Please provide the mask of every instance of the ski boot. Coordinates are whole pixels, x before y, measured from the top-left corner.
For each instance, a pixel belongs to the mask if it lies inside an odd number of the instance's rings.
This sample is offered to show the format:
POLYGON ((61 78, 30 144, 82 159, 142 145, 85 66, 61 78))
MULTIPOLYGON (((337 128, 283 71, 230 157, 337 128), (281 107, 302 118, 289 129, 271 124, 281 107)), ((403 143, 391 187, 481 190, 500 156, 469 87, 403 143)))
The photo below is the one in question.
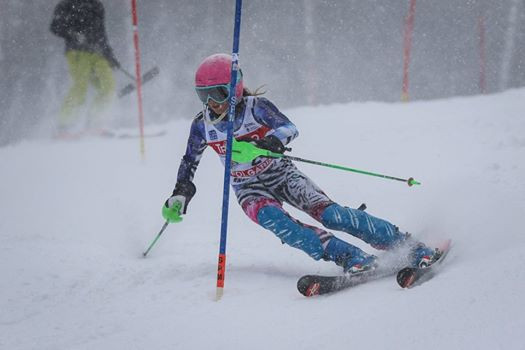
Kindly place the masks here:
POLYGON ((344 261, 343 266, 345 274, 356 275, 374 271, 378 267, 377 261, 377 257, 373 255, 369 255, 365 257, 359 257, 357 256, 351 257, 344 261))
POLYGON ((339 239, 336 237, 332 237, 326 246, 323 258, 325 260, 334 262, 339 266, 343 267, 345 274, 355 275, 360 274, 374 270, 377 266, 377 257, 366 253, 359 248, 339 239))
POLYGON ((441 257, 442 253, 438 248, 433 249, 428 247, 422 243, 416 243, 411 249, 409 256, 409 260, 411 267, 422 268, 428 267, 437 261, 441 257))

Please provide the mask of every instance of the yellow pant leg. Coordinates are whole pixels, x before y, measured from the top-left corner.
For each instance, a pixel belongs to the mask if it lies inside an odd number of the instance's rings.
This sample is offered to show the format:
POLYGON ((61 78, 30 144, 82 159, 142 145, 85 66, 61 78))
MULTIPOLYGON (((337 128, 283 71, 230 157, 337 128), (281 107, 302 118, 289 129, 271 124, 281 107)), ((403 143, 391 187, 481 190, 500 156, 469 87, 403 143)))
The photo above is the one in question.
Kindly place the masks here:
MULTIPOLYGON (((111 102, 114 96, 115 90, 115 83, 112 70, 107 60, 99 54, 93 53, 91 56, 91 63, 92 71, 91 80, 96 90, 96 94, 92 108, 90 110, 90 117, 94 119, 99 119, 102 113, 108 106, 111 102)), ((94 120, 95 124, 98 120, 94 120)))
POLYGON ((68 64, 70 76, 72 80, 72 84, 66 97, 61 109, 59 119, 59 125, 63 127, 73 122, 73 116, 77 109, 85 103, 87 91, 89 83, 90 73, 91 69, 89 53, 73 50, 66 52, 66 57, 68 64))

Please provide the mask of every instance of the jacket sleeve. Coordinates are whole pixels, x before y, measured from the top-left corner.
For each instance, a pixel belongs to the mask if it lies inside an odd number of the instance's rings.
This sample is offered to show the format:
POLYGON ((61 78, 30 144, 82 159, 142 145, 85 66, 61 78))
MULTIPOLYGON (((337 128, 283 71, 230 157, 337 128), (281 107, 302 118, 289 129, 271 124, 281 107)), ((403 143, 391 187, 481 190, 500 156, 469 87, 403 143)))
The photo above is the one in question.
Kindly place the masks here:
POLYGON ((186 181, 192 181, 194 177, 197 167, 201 159, 203 153, 207 146, 206 140, 204 136, 204 128, 202 114, 199 114, 193 122, 191 126, 190 133, 188 140, 185 154, 182 159, 178 171, 177 182, 186 181))
POLYGON ((274 104, 267 99, 262 97, 258 97, 253 107, 253 114, 257 121, 273 130, 267 134, 267 136, 272 135, 277 137, 285 146, 298 136, 298 131, 295 125, 282 113, 279 110, 274 104))

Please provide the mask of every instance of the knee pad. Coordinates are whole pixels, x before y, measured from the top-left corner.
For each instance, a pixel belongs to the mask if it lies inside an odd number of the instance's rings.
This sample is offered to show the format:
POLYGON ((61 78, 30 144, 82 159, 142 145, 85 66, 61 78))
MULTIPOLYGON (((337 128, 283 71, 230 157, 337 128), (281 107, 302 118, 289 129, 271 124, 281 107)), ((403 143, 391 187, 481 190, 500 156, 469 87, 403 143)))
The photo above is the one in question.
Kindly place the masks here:
POLYGON ((321 241, 315 230, 290 217, 282 208, 270 205, 260 208, 257 214, 257 222, 263 227, 271 231, 286 244, 299 249, 303 251, 316 260, 322 259, 324 251, 321 241))

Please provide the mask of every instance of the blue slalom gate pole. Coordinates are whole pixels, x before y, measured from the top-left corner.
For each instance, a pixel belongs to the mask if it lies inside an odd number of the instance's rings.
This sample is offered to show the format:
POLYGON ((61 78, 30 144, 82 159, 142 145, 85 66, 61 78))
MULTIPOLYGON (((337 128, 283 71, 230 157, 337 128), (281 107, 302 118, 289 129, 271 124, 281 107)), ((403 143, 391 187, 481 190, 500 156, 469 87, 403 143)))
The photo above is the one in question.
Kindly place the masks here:
POLYGON ((231 169, 232 153, 233 124, 235 116, 236 98, 235 90, 237 83, 237 77, 239 69, 238 61, 241 14, 242 0, 236 0, 233 43, 232 58, 231 75, 229 96, 229 106, 227 132, 225 166, 224 178, 222 212, 220 243, 218 262, 216 300, 220 300, 223 294, 226 269, 226 245, 228 217, 231 169))

